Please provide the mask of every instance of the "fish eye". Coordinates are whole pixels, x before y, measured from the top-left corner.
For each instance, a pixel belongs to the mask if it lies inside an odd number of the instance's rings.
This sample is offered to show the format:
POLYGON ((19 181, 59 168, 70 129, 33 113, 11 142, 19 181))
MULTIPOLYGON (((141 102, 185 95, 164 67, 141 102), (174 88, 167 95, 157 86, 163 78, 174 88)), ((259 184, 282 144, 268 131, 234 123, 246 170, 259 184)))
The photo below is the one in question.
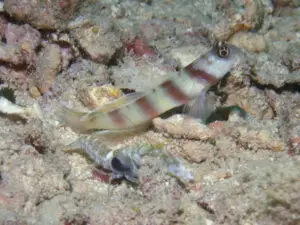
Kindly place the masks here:
POLYGON ((230 50, 228 46, 227 45, 223 43, 219 43, 218 46, 218 48, 217 53, 220 58, 228 58, 230 54, 230 50))

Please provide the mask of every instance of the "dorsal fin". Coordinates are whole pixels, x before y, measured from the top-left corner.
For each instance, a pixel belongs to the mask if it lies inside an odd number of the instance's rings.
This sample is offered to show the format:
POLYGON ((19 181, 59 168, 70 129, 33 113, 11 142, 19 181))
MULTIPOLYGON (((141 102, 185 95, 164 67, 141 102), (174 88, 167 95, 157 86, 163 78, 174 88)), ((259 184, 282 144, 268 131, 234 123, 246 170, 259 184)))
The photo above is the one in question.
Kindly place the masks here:
POLYGON ((128 104, 145 95, 147 93, 141 92, 135 92, 123 96, 106 104, 105 104, 102 106, 98 107, 92 111, 92 113, 95 112, 109 112, 114 110, 115 109, 120 108, 120 106, 128 104))

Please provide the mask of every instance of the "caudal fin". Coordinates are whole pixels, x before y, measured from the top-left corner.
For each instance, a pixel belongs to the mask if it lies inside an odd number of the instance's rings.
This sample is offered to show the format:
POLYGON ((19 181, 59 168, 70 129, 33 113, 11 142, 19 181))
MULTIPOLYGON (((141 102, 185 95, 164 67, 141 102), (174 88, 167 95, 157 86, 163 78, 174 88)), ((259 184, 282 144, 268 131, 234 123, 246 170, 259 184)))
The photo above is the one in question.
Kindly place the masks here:
POLYGON ((57 112, 59 120, 62 124, 71 127, 73 131, 80 132, 85 132, 89 130, 89 127, 87 121, 83 120, 82 119, 83 116, 87 114, 84 112, 79 112, 71 109, 64 106, 61 106, 57 112))

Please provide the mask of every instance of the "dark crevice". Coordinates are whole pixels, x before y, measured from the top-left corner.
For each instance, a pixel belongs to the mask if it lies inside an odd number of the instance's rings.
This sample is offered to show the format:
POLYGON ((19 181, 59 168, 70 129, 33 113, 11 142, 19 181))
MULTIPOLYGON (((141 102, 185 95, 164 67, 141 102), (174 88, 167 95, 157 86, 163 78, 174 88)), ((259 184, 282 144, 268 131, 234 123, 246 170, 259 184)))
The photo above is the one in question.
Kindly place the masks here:
POLYGON ((28 24, 24 22, 16 19, 12 17, 6 12, 4 11, 5 12, 1 12, 0 15, 4 15, 5 19, 7 19, 8 22, 16 25, 23 25, 28 24))
POLYGON ((261 90, 269 89, 274 90, 277 94, 281 94, 281 93, 285 92, 298 93, 296 92, 300 93, 300 84, 296 83, 289 83, 282 85, 284 86, 278 87, 277 87, 271 84, 261 84, 253 79, 251 76, 249 76, 250 80, 250 85, 253 86, 254 86, 261 90))
POLYGON ((0 112, 0 117, 4 117, 9 119, 9 120, 14 122, 18 122, 23 125, 27 123, 27 119, 24 118, 19 115, 15 114, 7 114, 0 112))
MULTIPOLYGON (((80 57, 84 59, 87 59, 92 61, 94 60, 91 60, 91 58, 81 46, 78 41, 78 39, 77 41, 74 37, 74 45, 78 50, 80 54, 80 57)), ((69 37, 73 38, 72 36, 69 37)))
POLYGON ((46 145, 45 147, 43 142, 42 144, 42 137, 39 135, 30 135, 32 134, 28 135, 25 139, 25 143, 34 147, 39 154, 46 154, 46 145))
POLYGON ((50 39, 50 35, 53 33, 55 33, 55 32, 47 30, 39 30, 39 31, 41 35, 41 39, 44 40, 49 40, 50 39))
POLYGON ((124 47, 120 47, 122 48, 117 49, 109 61, 106 65, 108 67, 117 66, 119 62, 120 61, 121 61, 124 55, 124 47))
POLYGON ((125 88, 121 88, 121 89, 124 94, 128 94, 133 93, 136 91, 131 89, 125 88))
POLYGON ((16 103, 16 97, 13 89, 12 89, 8 87, 4 87, 0 89, 0 96, 3 96, 4 97, 13 103, 16 103))
POLYGON ((56 40, 58 41, 52 41, 56 44, 59 45, 60 48, 65 49, 63 48, 68 48, 72 49, 72 45, 66 41, 60 40, 56 40))
POLYGON ((12 69, 16 71, 22 71, 27 69, 28 67, 27 63, 26 62, 19 64, 13 64, 10 62, 8 62, 0 61, 0 66, 4 66, 4 67, 12 69))
POLYGON ((214 210, 210 207, 208 203, 203 201, 199 201, 198 200, 197 205, 203 209, 207 212, 211 214, 215 214, 214 210))

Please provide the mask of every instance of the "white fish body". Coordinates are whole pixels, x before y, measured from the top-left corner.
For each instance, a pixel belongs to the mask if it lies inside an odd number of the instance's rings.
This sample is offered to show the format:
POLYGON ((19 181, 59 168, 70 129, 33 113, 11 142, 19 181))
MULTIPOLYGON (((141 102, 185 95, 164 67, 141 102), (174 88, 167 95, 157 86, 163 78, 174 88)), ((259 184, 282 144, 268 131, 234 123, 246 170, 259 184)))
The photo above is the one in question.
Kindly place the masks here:
POLYGON ((157 87, 147 92, 135 94, 116 100, 120 102, 125 101, 126 103, 120 105, 111 103, 109 110, 100 108, 91 112, 86 113, 74 111, 68 108, 62 108, 59 113, 62 121, 67 125, 77 131, 84 132, 91 130, 122 130, 133 129, 150 121, 154 118, 167 111, 178 106, 184 105, 195 99, 202 93, 218 82, 223 76, 229 72, 240 56, 240 50, 234 46, 220 43, 211 50, 211 51, 195 60, 195 61, 186 67, 179 73, 164 82, 157 87))

